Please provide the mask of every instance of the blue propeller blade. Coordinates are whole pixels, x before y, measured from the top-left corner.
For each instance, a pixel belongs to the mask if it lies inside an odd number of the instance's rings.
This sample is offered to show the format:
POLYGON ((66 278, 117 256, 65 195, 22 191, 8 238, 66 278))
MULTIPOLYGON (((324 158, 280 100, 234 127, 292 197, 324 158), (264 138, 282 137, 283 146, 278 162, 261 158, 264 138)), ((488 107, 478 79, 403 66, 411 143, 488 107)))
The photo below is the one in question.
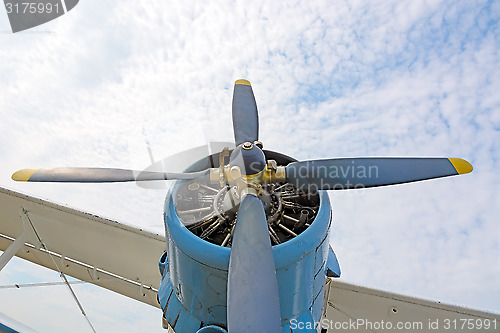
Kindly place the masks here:
POLYGON ((266 332, 277 333, 281 332, 281 321, 278 288, 274 260, 268 230, 267 222, 262 202, 255 196, 248 194, 243 199, 239 208, 234 232, 230 258, 228 282, 227 310, 228 332, 262 333, 266 332))
POLYGON ((183 180, 200 178, 208 174, 209 170, 191 173, 173 173, 129 170, 127 169, 103 168, 90 168, 68 167, 69 168, 35 169, 23 169, 16 172, 12 175, 12 179, 16 181, 43 182, 60 182, 83 183, 123 182, 138 181, 167 180, 183 180))
POLYGON ((245 142, 253 142, 258 140, 258 115, 256 102, 250 82, 242 79, 235 82, 233 97, 232 111, 233 125, 235 140, 237 146, 245 142))
POLYGON ((363 188, 397 184, 468 173, 472 171, 472 167, 469 162, 458 158, 343 158, 334 159, 294 162, 287 165, 285 170, 287 181, 297 188, 310 191, 319 190, 337 190, 363 188))

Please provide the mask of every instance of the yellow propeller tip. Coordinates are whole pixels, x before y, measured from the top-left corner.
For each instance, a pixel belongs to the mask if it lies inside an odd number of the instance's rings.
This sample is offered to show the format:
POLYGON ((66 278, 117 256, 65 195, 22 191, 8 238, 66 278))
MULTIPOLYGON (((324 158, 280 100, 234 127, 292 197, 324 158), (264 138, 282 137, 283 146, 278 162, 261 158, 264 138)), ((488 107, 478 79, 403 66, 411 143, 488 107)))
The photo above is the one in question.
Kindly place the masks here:
POLYGON ((12 175, 12 179, 15 181, 28 181, 31 177, 38 169, 23 169, 16 172, 12 175))
POLYGON ((246 85, 251 86, 250 82, 244 79, 240 79, 236 81, 235 84, 235 85, 239 84, 240 85, 246 85))
POLYGON ((449 158, 450 162, 452 163, 458 174, 465 174, 469 173, 473 171, 473 166, 467 161, 463 159, 459 158, 449 158))

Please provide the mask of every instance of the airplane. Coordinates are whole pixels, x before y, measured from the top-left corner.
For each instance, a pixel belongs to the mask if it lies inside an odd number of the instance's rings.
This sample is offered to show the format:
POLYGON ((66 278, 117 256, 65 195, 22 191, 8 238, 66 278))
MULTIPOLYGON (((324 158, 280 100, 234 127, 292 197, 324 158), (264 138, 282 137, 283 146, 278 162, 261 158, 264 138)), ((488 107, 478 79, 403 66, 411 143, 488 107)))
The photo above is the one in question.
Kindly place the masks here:
POLYGON ((0 187, 0 209, 4 222, 0 228, 0 270, 15 255, 72 277, 98 285, 161 309, 163 328, 177 332, 363 332, 404 330, 426 332, 439 330, 464 331, 479 330, 496 331, 500 329, 499 315, 419 299, 353 285, 336 280, 341 276, 339 261, 329 243, 329 232, 332 220, 330 201, 326 191, 356 189, 393 185, 470 173, 473 169, 471 163, 459 158, 364 157, 299 161, 278 152, 264 150, 260 141, 257 106, 250 81, 240 79, 235 82, 232 109, 235 149, 226 147, 219 152, 201 159, 181 173, 103 168, 22 169, 11 175, 14 181, 94 183, 178 180, 166 196, 164 209, 165 237, 0 187))

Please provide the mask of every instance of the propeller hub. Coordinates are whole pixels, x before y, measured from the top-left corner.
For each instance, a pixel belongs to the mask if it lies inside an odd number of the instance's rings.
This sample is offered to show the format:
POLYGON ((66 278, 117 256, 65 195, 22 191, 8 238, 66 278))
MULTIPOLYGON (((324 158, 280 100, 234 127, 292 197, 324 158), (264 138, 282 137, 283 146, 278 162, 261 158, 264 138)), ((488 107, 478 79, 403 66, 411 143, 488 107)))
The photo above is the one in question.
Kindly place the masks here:
POLYGON ((262 150, 258 147, 249 142, 246 142, 234 149, 232 153, 230 159, 230 167, 232 168, 236 166, 240 169, 241 175, 246 177, 253 176, 260 174, 266 167, 266 163, 265 156, 262 150))

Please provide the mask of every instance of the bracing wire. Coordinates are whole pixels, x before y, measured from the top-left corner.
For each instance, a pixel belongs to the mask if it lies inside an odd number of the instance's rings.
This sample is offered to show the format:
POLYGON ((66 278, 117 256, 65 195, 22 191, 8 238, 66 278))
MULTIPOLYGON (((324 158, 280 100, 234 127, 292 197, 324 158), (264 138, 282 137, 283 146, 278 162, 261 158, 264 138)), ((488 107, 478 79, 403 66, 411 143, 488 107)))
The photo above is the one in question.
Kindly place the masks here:
POLYGON ((56 262, 56 261, 50 251, 49 251, 36 230, 29 216, 27 211, 23 208, 23 212, 28 220, 38 240, 42 247, 46 250, 50 257, 54 265, 59 273, 61 278, 62 278, 64 283, 68 288, 78 307, 94 333, 96 333, 96 331, 90 320, 87 315, 81 303, 75 293, 70 283, 67 279, 66 276, 59 267, 56 262))

